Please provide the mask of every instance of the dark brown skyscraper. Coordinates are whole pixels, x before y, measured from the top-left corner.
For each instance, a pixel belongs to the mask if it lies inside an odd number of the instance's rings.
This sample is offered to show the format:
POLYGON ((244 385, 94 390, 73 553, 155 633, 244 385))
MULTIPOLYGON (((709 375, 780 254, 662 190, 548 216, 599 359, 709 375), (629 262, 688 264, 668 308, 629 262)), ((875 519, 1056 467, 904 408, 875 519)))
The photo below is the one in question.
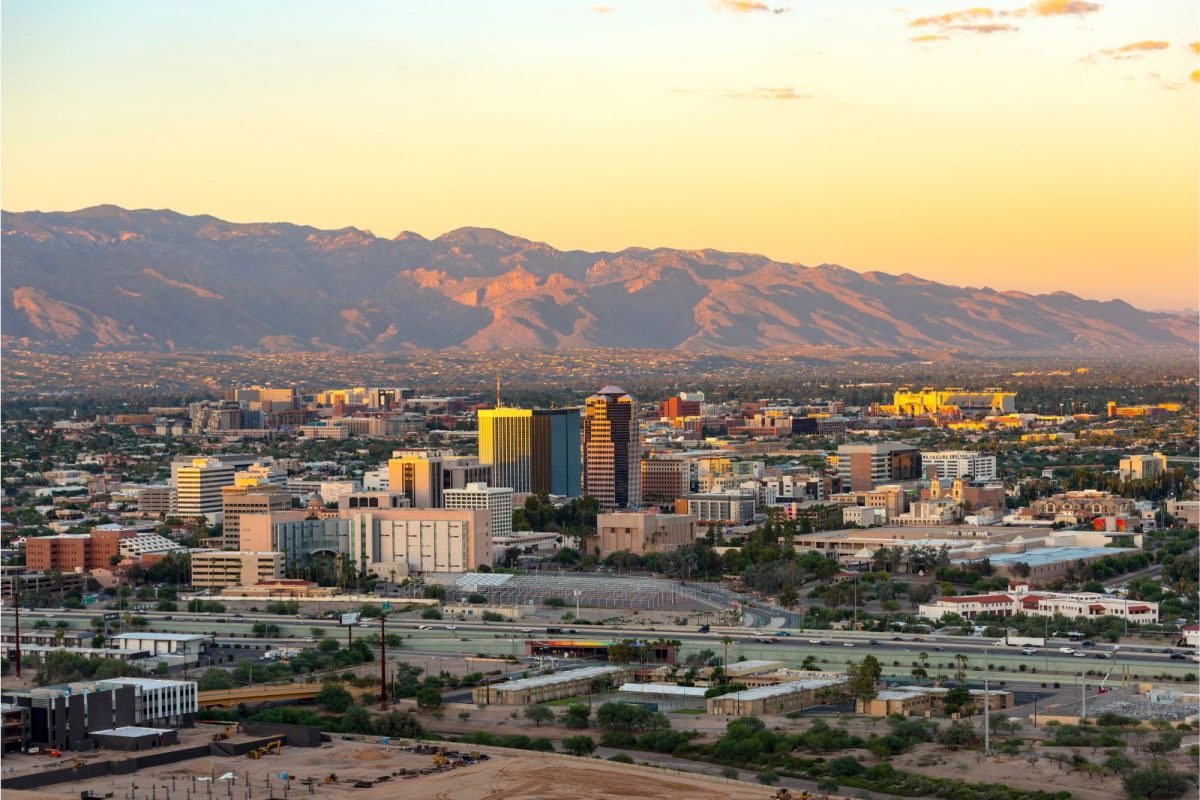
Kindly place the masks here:
POLYGON ((618 387, 608 386, 587 399, 583 427, 583 475, 584 493, 597 499, 601 507, 607 509, 636 507, 641 505, 640 435, 636 400, 618 387))

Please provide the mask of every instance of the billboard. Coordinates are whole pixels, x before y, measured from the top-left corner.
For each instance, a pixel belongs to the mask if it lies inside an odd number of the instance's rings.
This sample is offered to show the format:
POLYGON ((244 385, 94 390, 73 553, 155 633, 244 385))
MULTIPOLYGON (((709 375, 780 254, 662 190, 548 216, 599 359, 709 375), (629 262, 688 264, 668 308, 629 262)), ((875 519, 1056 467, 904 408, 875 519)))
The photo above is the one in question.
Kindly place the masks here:
POLYGON ((348 613, 342 613, 340 617, 340 626, 350 626, 357 625, 359 621, 359 613, 355 612, 348 613))

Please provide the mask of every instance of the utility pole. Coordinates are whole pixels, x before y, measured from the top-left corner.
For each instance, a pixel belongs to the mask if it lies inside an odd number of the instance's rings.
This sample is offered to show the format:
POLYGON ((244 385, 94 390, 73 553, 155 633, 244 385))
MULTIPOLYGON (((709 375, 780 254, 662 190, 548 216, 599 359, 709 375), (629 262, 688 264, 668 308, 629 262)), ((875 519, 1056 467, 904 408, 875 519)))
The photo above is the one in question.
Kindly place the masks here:
POLYGON ((1081 698, 1081 722, 1086 721, 1087 717, 1086 700, 1086 683, 1083 671, 1081 669, 1080 676, 1081 698))
POLYGON ((984 683, 984 720, 985 724, 984 739, 984 755, 990 754, 990 696, 989 687, 990 655, 988 649, 985 648, 984 683))
POLYGON ((390 607, 390 603, 386 603, 381 604, 380 625, 380 659, 381 679, 380 710, 385 712, 388 708, 388 700, 387 695, 388 691, 387 678, 386 651, 386 637, 385 624, 386 612, 390 607))
POLYGON ((20 620, 20 599, 19 590, 17 584, 18 579, 14 579, 13 595, 13 599, 15 618, 15 674, 18 679, 21 677, 21 643, 20 620))

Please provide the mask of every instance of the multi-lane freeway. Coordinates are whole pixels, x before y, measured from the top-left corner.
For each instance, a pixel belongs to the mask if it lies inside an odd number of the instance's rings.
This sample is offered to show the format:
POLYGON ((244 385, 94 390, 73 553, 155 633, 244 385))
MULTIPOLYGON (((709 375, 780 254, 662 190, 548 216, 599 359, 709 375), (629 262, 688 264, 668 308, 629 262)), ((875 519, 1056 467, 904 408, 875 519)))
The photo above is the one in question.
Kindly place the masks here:
MULTIPOLYGON (((1084 646, 1063 640, 1051 640, 1033 653, 977 637, 930 635, 919 636, 839 631, 768 630, 713 626, 708 633, 677 626, 627 626, 563 624, 551 635, 545 627, 521 623, 493 623, 454 621, 428 621, 406 617, 388 618, 386 631, 406 637, 405 649, 497 655, 522 655, 527 639, 679 639, 683 656, 708 649, 722 656, 728 643, 729 658, 780 660, 793 667, 811 656, 820 669, 840 669, 870 653, 879 659, 886 675, 907 675, 923 652, 932 670, 952 673, 955 654, 966 655, 970 672, 987 661, 996 670, 1020 674, 1074 675, 1091 670, 1102 675, 1109 672, 1147 677, 1165 673, 1180 676, 1197 670, 1192 654, 1181 649, 1136 644, 1084 646), (1078 655, 1059 651, 1071 647, 1078 655)), ((266 642, 302 646, 312 644, 315 629, 340 638, 346 631, 333 619, 299 619, 295 616, 233 613, 212 614, 136 612, 149 621, 144 630, 214 634, 219 644, 246 643, 256 622, 278 625, 279 633, 266 642)), ((100 610, 22 610, 22 627, 28 631, 39 619, 53 624, 65 621, 70 629, 88 629, 100 610)), ((358 627, 359 634, 378 632, 378 621, 368 620, 358 627)), ((5 630, 12 630, 13 616, 6 612, 0 623, 5 630)))

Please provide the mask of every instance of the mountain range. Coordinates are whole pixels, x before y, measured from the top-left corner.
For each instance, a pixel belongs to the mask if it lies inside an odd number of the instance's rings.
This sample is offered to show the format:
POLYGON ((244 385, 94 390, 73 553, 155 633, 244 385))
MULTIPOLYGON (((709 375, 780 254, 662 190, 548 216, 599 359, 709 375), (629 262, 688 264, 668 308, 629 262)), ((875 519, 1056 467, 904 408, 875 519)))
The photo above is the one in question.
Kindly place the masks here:
POLYGON ((1192 347, 1198 343, 1196 317, 1140 310, 1120 300, 1100 302, 1061 292, 1041 295, 945 285, 908 274, 860 273, 831 263, 808 267, 750 254, 695 250, 629 248, 616 252, 566 251, 491 229, 466 227, 429 239, 407 231, 389 240, 355 228, 328 230, 286 223, 241 224, 165 210, 128 210, 106 204, 73 212, 3 212, 0 271, 5 309, 0 330, 8 347, 62 351, 206 351, 327 352, 518 348, 654 348, 706 352, 844 347, 980 353, 1049 352, 1062 349, 1192 347))

